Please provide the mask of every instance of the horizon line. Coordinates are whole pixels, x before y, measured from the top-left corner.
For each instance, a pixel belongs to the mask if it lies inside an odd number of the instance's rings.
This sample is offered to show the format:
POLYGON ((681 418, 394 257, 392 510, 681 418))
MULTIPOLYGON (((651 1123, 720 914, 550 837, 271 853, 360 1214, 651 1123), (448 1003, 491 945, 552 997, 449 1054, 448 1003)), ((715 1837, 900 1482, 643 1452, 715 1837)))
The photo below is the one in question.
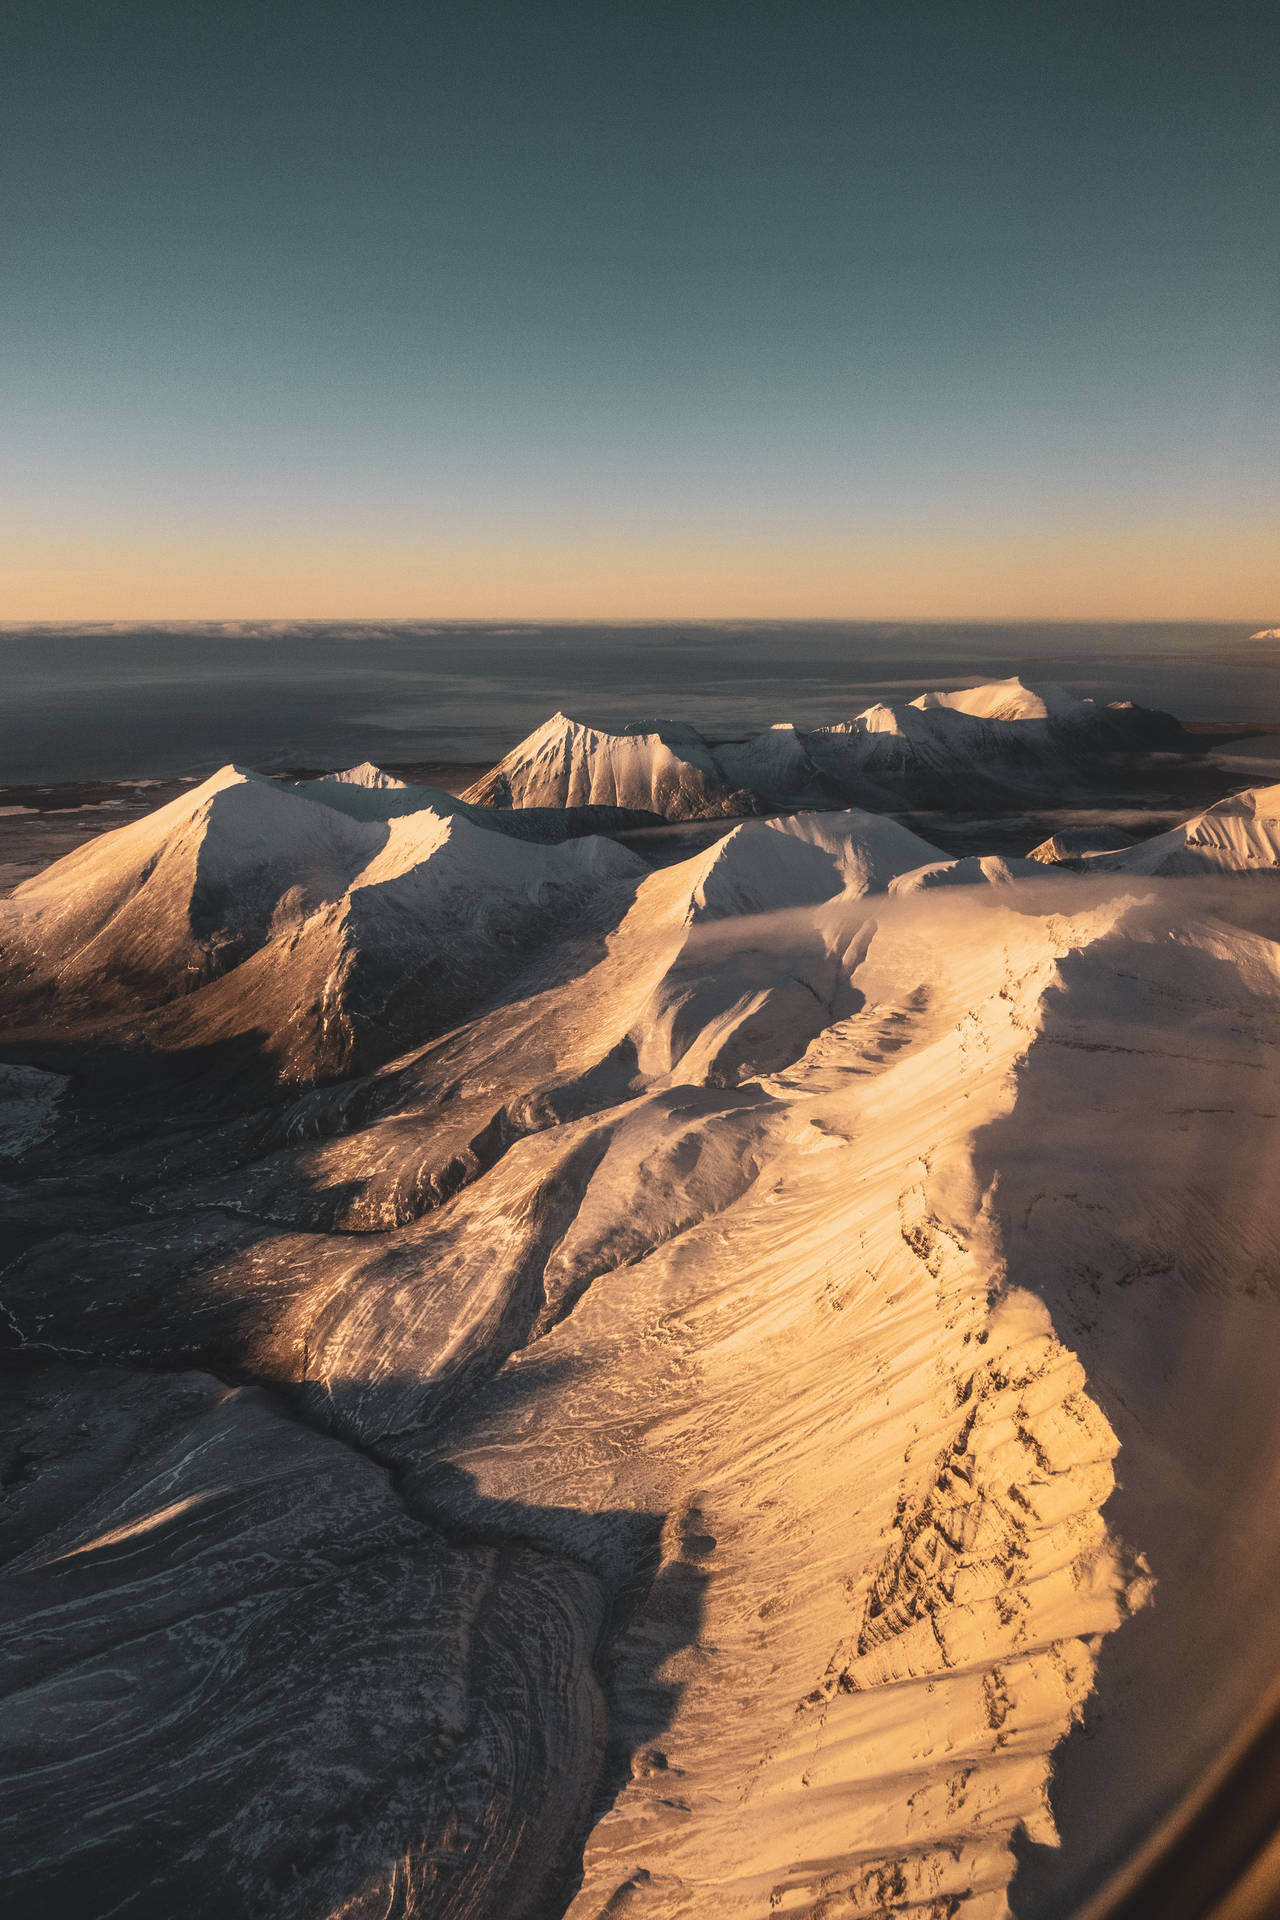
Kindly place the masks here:
MULTIPOLYGON (((509 625, 513 630, 558 627, 595 627, 634 628, 676 626, 769 628, 791 626, 1038 626, 1250 626, 1255 616, 1103 615, 1073 614, 846 614, 749 616, 744 614, 623 616, 495 613, 491 615, 407 614, 210 614, 198 615, 43 616, 0 621, 0 633, 42 629, 155 627, 172 628, 216 626, 303 625, 437 626, 443 628, 482 628, 509 625)), ((1268 631, 1267 621, 1260 619, 1257 631, 1268 631)))

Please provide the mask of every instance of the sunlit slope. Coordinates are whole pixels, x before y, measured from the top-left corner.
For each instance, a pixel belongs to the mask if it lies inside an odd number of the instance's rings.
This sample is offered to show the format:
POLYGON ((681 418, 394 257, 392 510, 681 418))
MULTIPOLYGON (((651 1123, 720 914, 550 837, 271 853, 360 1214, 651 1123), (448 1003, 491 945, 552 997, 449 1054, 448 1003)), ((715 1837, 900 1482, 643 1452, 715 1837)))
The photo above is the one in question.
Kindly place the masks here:
MULTIPOLYGON (((1061 872, 992 858, 951 861, 892 821, 854 810, 745 821, 690 859, 653 872, 601 840, 530 848, 430 810, 338 828, 377 837, 352 875, 218 977, 146 1019, 217 1020, 291 1008, 298 1060, 316 1059, 310 985, 345 956, 386 956, 386 999, 345 992, 376 1054, 244 1096, 233 1116, 186 1124, 144 1084, 113 1130, 89 1059, 20 1170, 22 1237, 0 1274, 0 1305, 20 1375, 52 1383, 13 1416, 21 1558, 0 1581, 21 1657, 0 1708, 5 1765, 22 1776, 39 1703, 41 1796, 19 1803, 6 1893, 34 1920, 76 1875, 89 1914, 225 1913, 661 1920, 895 1914, 1050 1920, 1152 1822, 1228 1734, 1280 1652, 1279 1417, 1270 1373, 1280 1329, 1277 1073, 1280 1062, 1280 902, 1244 876, 1264 861, 1267 793, 1239 802, 1210 877, 1061 872), (436 1008, 432 1036, 377 1054, 401 989, 436 1008), (203 1377, 176 1406, 145 1385, 196 1367, 258 1385, 227 1394, 203 1377), (123 1687, 139 1734, 122 1747, 100 1703, 123 1687), (500 916, 525 913, 495 993, 500 916), (184 1637, 207 1597, 236 1627, 184 1637), (437 982, 461 955, 452 1019, 437 982), (564 856, 576 890, 544 897, 564 856)), ((177 1029, 132 1029, 140 1064, 177 1029)))
POLYGON ((1121 850, 1085 854, 1082 864, 1095 869, 1142 875, 1178 876, 1273 870, 1280 866, 1280 785, 1248 790, 1220 801, 1170 831, 1121 850))
POLYGON ((735 792, 726 782, 709 748, 693 727, 670 724, 618 734, 587 726, 557 713, 464 793, 465 800, 496 807, 554 807, 603 804, 648 809, 670 818, 693 819, 756 811, 750 795, 735 792))

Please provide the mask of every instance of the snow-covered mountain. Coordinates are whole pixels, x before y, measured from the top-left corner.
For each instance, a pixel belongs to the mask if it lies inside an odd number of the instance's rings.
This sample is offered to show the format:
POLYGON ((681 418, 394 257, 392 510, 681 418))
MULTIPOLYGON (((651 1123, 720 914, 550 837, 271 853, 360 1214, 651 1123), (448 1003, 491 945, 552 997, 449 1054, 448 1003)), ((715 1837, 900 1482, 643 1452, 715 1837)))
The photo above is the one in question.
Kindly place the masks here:
POLYGON ((611 833, 660 824, 661 816, 652 811, 608 804, 532 805, 518 809, 500 809, 471 803, 442 789, 400 781, 367 762, 359 767, 291 785, 292 793, 361 821, 383 822, 428 809, 442 817, 457 817, 516 839, 552 843, 596 833, 611 833))
POLYGON ((386 828, 372 831, 247 770, 228 765, 198 787, 138 821, 96 838, 17 888, 0 906, 0 948, 9 976, 67 999, 150 1001, 169 998, 234 966, 265 943, 282 905, 290 919, 340 898, 385 838, 386 828))
POLYGON ((387 790, 404 790, 407 784, 367 761, 350 768, 323 775, 316 784, 323 786, 334 784, 370 789, 387 790))
MULTIPOLYGON (((505 818, 418 788, 380 786, 372 779, 330 784, 322 795, 229 767, 144 820, 100 837, 15 890, 0 906, 0 977, 11 1019, 37 1026, 50 1014, 83 1026, 146 1020, 166 1049, 223 1048, 250 1035, 274 1074, 290 1083, 347 1070, 425 1038, 484 1001, 543 944, 590 927, 616 896, 621 914, 649 871, 640 858, 597 834, 544 845, 498 830, 505 818), (334 793, 374 802, 430 801, 384 818, 353 817, 328 802, 334 793)), ((854 812, 743 826, 680 869, 691 891, 674 922, 776 911, 888 885, 900 872, 938 858, 937 850, 889 820, 854 812)))
POLYGON ((645 809, 674 819, 699 819, 759 810, 749 798, 731 788, 707 745, 693 727, 672 724, 615 734, 581 724, 558 712, 462 796, 480 805, 507 808, 606 805, 645 809))
POLYGON ((1053 686, 1034 690, 1015 678, 955 691, 925 693, 909 703, 873 705, 850 722, 804 731, 782 722, 745 741, 710 743, 690 726, 673 724, 611 733, 556 715, 512 751, 464 797, 494 808, 551 807, 593 802, 645 808, 673 819, 698 819, 791 806, 872 806, 959 805, 985 792, 1031 791, 1077 784, 1100 756, 1190 750, 1193 744, 1172 717, 1122 703, 1102 707, 1053 686))
POLYGON ((1074 723, 1097 708, 1092 700, 1075 696, 1055 684, 1032 690, 1016 677, 957 690, 926 692, 908 704, 923 713, 943 709, 981 720, 1002 722, 1063 720, 1074 723))
POLYGON ((211 1045, 254 1033, 280 1074, 292 1079, 349 1068, 371 1044, 390 1051, 439 1027, 496 987, 537 941, 604 888, 632 885, 647 870, 635 856, 595 835, 543 846, 472 821, 471 810, 423 804, 388 818, 353 818, 327 802, 330 793, 419 798, 424 790, 379 787, 373 780, 328 787, 322 797, 228 766, 202 785, 142 820, 96 839, 21 886, 0 905, 0 964, 10 1016, 38 1022, 54 1006, 60 1019, 96 1022, 167 1006, 158 1027, 170 1046, 211 1045))
MULTIPOLYGON (((989 855, 952 860, 895 821, 854 807, 742 820, 663 867, 594 835, 543 845, 410 789, 361 776, 295 790, 230 768, 176 803, 56 864, 4 903, 5 1131, 0 1544, 0 1886, 7 1911, 480 1920, 753 1920, 766 1913, 998 1920, 1018 1863, 1024 1920, 1068 1912, 1200 1774, 1244 1720, 1279 1660, 1278 1399, 1280 901, 1238 876, 1275 865, 1279 789, 1244 794, 1082 872, 989 855)), ((576 804, 708 804, 739 767, 652 731, 563 773, 576 804)), ((889 711, 855 739, 1078 722, 991 689, 889 711)), ((798 776, 812 737, 772 728, 759 762, 798 776)))
POLYGON ((1084 855, 1098 853, 1117 853, 1134 844, 1134 836, 1112 825, 1071 825, 1052 835, 1029 851, 1028 858, 1047 865, 1078 865, 1084 855))

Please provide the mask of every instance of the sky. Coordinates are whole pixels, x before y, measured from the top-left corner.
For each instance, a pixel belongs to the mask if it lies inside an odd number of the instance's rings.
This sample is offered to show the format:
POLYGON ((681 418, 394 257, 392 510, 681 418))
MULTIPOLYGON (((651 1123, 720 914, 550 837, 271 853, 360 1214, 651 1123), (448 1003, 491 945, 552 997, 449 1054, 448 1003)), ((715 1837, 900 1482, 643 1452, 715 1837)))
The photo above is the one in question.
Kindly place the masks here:
POLYGON ((1280 8, 1266 4, 1053 0, 294 0, 5 0, 0 28, 0 619, 403 618, 1091 618, 1280 620, 1280 8))

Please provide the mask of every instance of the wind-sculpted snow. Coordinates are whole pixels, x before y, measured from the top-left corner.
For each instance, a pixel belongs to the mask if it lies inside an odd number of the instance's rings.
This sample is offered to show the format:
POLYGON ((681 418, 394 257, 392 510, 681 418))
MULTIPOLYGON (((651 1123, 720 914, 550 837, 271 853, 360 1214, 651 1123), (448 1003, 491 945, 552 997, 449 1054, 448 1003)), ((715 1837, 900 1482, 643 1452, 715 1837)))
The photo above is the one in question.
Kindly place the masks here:
POLYGON ((18 1920, 87 1913, 170 1920, 177 1914, 296 1920, 318 1915, 532 1913, 560 1877, 598 1769, 604 1715, 589 1661, 600 1618, 600 1584, 581 1568, 532 1550, 456 1544, 408 1514, 377 1466, 300 1425, 258 1390, 232 1391, 204 1374, 143 1375, 45 1366, 7 1383, 3 1421, 25 1467, 6 1497, 0 1597, 0 1817, 6 1914, 18 1920))
POLYGON ((1084 792, 1108 759, 1133 760, 1152 750, 1187 754, 1195 745, 1172 717, 1119 702, 1104 708, 1051 686, 1034 691, 1015 678, 956 691, 927 693, 908 703, 875 705, 848 722, 804 731, 782 722, 745 741, 710 742, 688 725, 646 723, 614 734, 556 714, 505 757, 464 798, 497 809, 544 808, 598 802, 655 811, 671 819, 700 819, 729 814, 748 815, 788 806, 955 807, 1003 793, 1084 792))
MULTIPOLYGON (((688 859, 654 870, 602 839, 528 845, 429 807, 362 821, 268 783, 239 781, 277 826, 297 823, 324 884, 293 906, 283 854, 235 929, 251 952, 163 1005, 164 953, 186 954, 203 801, 193 794, 149 842, 104 836, 91 861, 14 898, 17 928, 168 927, 128 1023, 32 936, 6 987, 34 1054, 71 1079, 36 1086, 42 1124, 4 1167, 12 1246, 0 1282, 12 1380, 5 1458, 9 1564, 0 1581, 17 1664, 0 1672, 7 1912, 422 1920, 757 1920, 761 1914, 973 1916, 1050 1920, 1163 1811, 1222 1741, 1280 1648, 1279 1424, 1269 1365, 1280 1326, 1275 1075, 1280 1062, 1280 907, 1266 887, 945 857, 894 821, 852 810, 744 820, 688 859), (184 1110, 170 1066, 183 1047, 223 1098, 184 1110), (62 993, 82 1024, 54 1045, 62 993), (1218 1625, 1248 1622, 1249 1662, 1218 1625)), ((1226 813, 1257 837, 1268 799, 1226 813)))

